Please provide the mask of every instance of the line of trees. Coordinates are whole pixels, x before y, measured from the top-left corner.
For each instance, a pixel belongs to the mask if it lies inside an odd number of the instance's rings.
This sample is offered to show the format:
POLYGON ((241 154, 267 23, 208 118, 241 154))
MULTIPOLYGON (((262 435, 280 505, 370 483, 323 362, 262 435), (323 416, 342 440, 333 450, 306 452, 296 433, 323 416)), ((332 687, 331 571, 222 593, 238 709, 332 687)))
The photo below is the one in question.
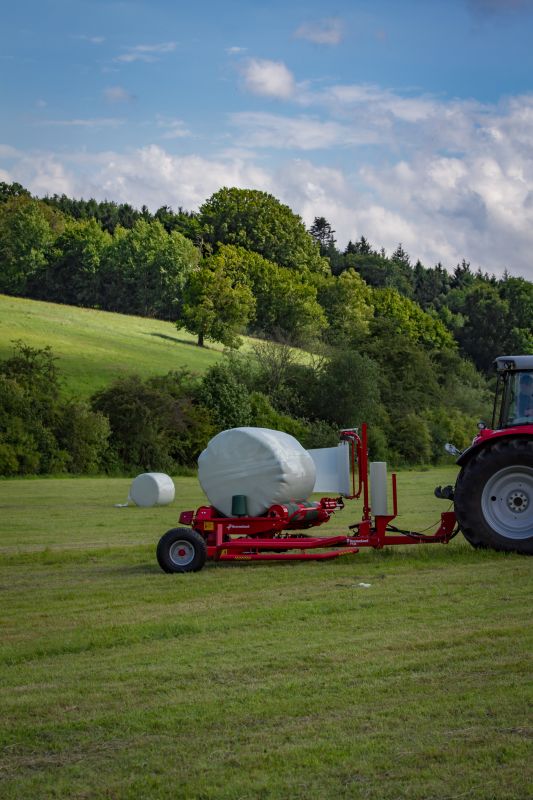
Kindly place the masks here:
POLYGON ((295 436, 306 447, 333 446, 338 440, 338 429, 364 421, 370 422, 370 456, 400 464, 439 462, 443 457, 443 443, 451 439, 461 446, 468 445, 476 418, 475 413, 486 396, 484 383, 475 370, 451 351, 431 356, 405 337, 395 342, 391 337, 388 344, 375 342, 364 352, 337 349, 324 356, 303 362, 290 347, 269 341, 257 342, 252 353, 241 355, 229 350, 225 359, 200 376, 184 370, 146 379, 132 374, 93 394, 86 402, 63 398, 55 356, 49 348, 36 349, 18 341, 11 356, 0 362, 0 475, 18 475, 58 473, 93 474, 103 472, 118 474, 147 470, 172 472, 194 465, 201 450, 218 430, 244 425, 281 429, 295 436))
POLYGON ((414 265, 400 243, 390 258, 362 237, 341 251, 336 247, 335 232, 325 217, 317 217, 308 232, 299 217, 272 196, 260 191, 221 188, 195 214, 163 206, 152 215, 145 206, 140 212, 125 204, 68 199, 65 195, 34 199, 20 184, 0 184, 0 292, 171 320, 197 335, 200 346, 210 339, 237 347, 241 331, 270 338, 285 338, 303 346, 320 340, 331 346, 359 346, 373 319, 394 319, 397 330, 432 346, 458 347, 481 370, 488 371, 495 353, 533 351, 533 283, 505 274, 501 279, 472 269, 465 260, 450 273, 440 264, 427 268, 418 261, 414 265))
MULTIPOLYGON (((488 414, 486 373, 494 357, 504 352, 533 352, 533 284, 521 278, 488 276, 462 262, 450 274, 439 264, 429 268, 412 261, 400 244, 391 256, 376 250, 363 236, 340 252, 328 220, 318 216, 308 232, 299 217, 269 194, 252 190, 220 189, 195 214, 162 206, 155 214, 123 205, 58 197, 34 198, 20 184, 0 184, 0 292, 169 320, 195 334, 200 346, 213 339, 236 351, 243 331, 262 339, 251 357, 234 355, 202 377, 182 374, 144 381, 134 376, 92 397, 89 406, 67 411, 58 391, 53 413, 39 422, 50 434, 32 433, 28 450, 41 455, 23 458, 22 432, 34 388, 22 383, 14 392, 22 406, 9 405, 5 380, 20 384, 12 363, 4 369, 4 417, 0 431, 0 446, 5 448, 0 470, 7 474, 66 469, 75 471, 165 469, 191 464, 211 434, 226 426, 252 424, 288 430, 309 446, 336 440, 336 428, 371 421, 373 455, 402 463, 438 461, 444 440, 467 444, 478 416, 488 414), (82 460, 62 437, 67 413, 78 418, 76 431, 85 425, 97 442, 80 448, 94 454, 82 460), (304 363, 294 360, 290 345, 298 345, 315 354, 304 363), (121 428, 121 414, 130 419, 139 412, 138 427, 121 428), (48 455, 44 442, 58 440, 48 455)), ((26 349, 26 362, 47 359, 26 349)), ((23 359, 23 349, 13 359, 23 359)))

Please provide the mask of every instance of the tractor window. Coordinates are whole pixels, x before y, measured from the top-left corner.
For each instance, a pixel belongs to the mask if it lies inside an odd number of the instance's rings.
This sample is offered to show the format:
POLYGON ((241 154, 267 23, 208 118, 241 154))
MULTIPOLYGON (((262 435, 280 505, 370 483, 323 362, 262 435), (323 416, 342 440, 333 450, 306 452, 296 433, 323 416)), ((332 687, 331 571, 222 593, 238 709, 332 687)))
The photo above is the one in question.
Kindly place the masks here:
POLYGON ((533 374, 530 372, 518 372, 508 374, 503 394, 503 399, 501 419, 501 427, 507 427, 516 425, 533 424, 533 374))

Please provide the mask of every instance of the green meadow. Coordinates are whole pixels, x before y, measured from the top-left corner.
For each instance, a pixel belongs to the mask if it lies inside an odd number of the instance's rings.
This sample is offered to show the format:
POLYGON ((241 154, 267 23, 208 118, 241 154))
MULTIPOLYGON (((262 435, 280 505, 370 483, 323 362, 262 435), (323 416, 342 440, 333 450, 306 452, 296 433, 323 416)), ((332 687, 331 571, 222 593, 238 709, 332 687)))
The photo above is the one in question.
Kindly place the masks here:
POLYGON ((66 393, 78 397, 87 397, 121 375, 136 373, 145 377, 183 368, 200 373, 220 358, 222 347, 212 344, 204 348, 197 347, 195 338, 184 331, 179 331, 169 322, 0 295, 0 359, 10 355, 13 341, 20 340, 33 347, 50 346, 58 359, 57 364, 64 380, 66 393))
MULTIPOLYGON (((55 479, 0 480, 0 622, 2 627, 0 669, 0 796, 5 799, 180 798, 207 800, 322 798, 521 800, 532 796, 531 656, 533 640, 527 609, 530 601, 532 560, 513 555, 474 551, 459 535, 448 545, 424 545, 369 551, 323 563, 209 564, 197 574, 165 575, 156 564, 155 549, 160 534, 177 524, 178 512, 205 502, 195 478, 176 478, 176 501, 164 508, 114 508, 128 496, 129 479, 55 479)), ((455 467, 399 474, 400 526, 427 527, 448 506, 431 495, 434 484, 453 481, 455 467)), ((360 504, 351 504, 321 531, 342 531, 360 516, 360 504)))
MULTIPOLYGON (((197 574, 165 575, 156 564, 155 549, 160 535, 177 524, 178 513, 206 502, 195 477, 175 477, 176 501, 165 508, 114 507, 127 499, 130 478, 52 478, 0 479, 0 796, 3 800, 70 799, 311 800, 317 798, 522 800, 533 796, 531 657, 533 638, 526 610, 530 600, 532 561, 513 555, 474 551, 459 535, 448 545, 420 545, 359 553, 329 562, 208 564, 197 574)), ((221 357, 219 347, 197 348, 194 338, 165 322, 0 296, 0 357, 8 356, 14 339, 35 347, 52 346, 68 394, 85 398, 120 374, 153 375, 184 367, 199 373, 221 357)), ((455 481, 455 466, 399 473, 400 527, 423 530, 435 522, 448 505, 433 498, 433 486, 455 481)), ((361 505, 351 503, 321 530, 325 534, 345 532, 361 516, 361 505)))

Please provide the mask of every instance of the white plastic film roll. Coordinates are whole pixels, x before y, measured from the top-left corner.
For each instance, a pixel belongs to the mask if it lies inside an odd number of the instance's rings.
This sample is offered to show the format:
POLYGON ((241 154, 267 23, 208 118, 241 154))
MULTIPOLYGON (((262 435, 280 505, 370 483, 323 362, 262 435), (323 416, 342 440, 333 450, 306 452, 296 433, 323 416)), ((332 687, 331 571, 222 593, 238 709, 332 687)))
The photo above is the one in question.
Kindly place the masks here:
POLYGON ((378 515, 383 516, 388 515, 387 498, 387 466, 386 462, 370 462, 370 480, 371 508, 374 516, 378 515))

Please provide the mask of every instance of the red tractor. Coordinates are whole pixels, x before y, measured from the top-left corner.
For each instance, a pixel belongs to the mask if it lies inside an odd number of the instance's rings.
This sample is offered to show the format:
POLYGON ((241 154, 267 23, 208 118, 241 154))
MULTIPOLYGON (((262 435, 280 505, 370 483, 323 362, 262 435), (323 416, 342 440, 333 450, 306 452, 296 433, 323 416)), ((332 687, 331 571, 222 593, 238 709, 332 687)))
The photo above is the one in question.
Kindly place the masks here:
POLYGON ((503 356, 496 359, 495 364, 498 375, 498 381, 491 429, 480 424, 480 429, 471 446, 459 455, 457 462, 461 468, 457 479, 453 496, 457 521, 466 539, 474 546, 533 554, 533 356, 503 356))
POLYGON ((274 505, 259 516, 247 516, 245 498, 239 494, 232 497, 232 514, 222 515, 214 506, 203 506, 195 511, 183 511, 178 522, 189 527, 173 528, 161 537, 157 549, 157 560, 163 571, 171 573, 198 571, 208 558, 215 561, 235 561, 327 559, 357 553, 361 547, 381 548, 388 545, 432 543, 448 543, 460 530, 473 546, 533 554, 533 356, 504 356, 496 359, 498 382, 491 429, 482 424, 471 446, 461 453, 451 445, 447 445, 448 452, 458 455, 457 463, 462 467, 455 486, 437 487, 434 494, 455 503, 455 510, 442 512, 439 528, 431 535, 399 529, 391 524, 397 515, 396 475, 392 475, 392 513, 388 512, 385 464, 370 465, 369 473, 366 424, 360 430, 341 431, 341 441, 349 450, 351 488, 345 489, 342 497, 332 498, 324 497, 318 502, 303 500, 274 505), (305 531, 328 522, 336 511, 344 506, 344 499, 363 498, 362 520, 350 526, 351 534, 326 537, 307 534, 305 531))

